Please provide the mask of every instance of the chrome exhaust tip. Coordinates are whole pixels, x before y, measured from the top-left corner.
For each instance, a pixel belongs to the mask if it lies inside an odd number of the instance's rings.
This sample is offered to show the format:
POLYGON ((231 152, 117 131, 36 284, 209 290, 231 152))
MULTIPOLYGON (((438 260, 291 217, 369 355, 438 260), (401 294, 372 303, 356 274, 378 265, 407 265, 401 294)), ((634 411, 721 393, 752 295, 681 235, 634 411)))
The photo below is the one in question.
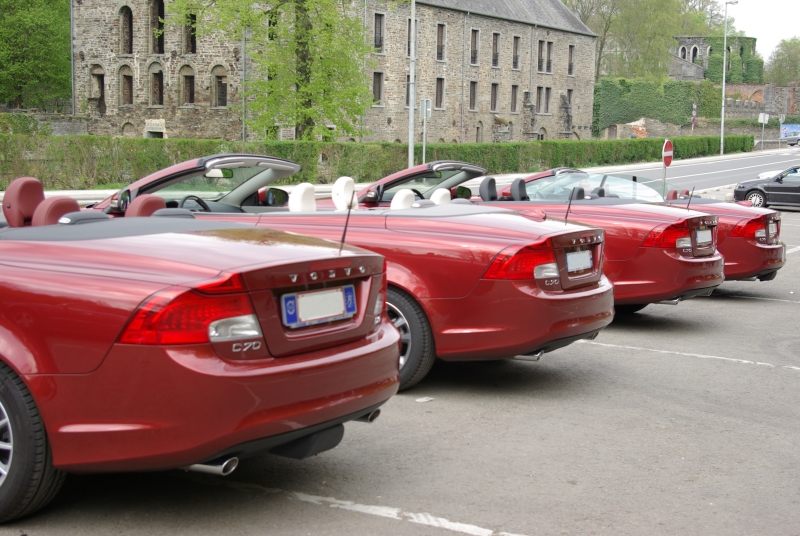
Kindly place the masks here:
POLYGON ((370 423, 374 422, 380 415, 381 412, 380 409, 376 409, 355 419, 356 421, 370 423))
POLYGON ((519 355, 512 358, 516 360, 526 361, 530 361, 534 362, 539 361, 542 356, 545 353, 543 349, 539 351, 528 355, 519 355))
POLYGON ((681 300, 680 298, 675 298, 677 299, 664 300, 656 302, 655 301, 656 304, 669 305, 677 305, 679 304, 681 300))
POLYGON ((221 460, 217 462, 213 462, 206 464, 195 464, 182 468, 183 470, 210 474, 220 476, 226 476, 230 474, 238 467, 239 460, 236 456, 230 458, 221 460))

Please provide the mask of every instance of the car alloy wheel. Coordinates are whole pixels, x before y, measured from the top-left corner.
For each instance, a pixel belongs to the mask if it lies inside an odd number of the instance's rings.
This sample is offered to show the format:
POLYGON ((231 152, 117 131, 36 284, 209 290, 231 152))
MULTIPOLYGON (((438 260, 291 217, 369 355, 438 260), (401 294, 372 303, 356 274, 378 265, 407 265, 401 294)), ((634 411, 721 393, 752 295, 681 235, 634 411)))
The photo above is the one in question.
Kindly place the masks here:
POLYGON ((436 358, 431 328, 427 317, 421 307, 411 296, 396 288, 390 287, 387 293, 387 313, 390 320, 400 332, 401 338, 401 352, 399 365, 400 379, 400 390, 405 389, 414 385, 424 378, 430 370, 436 358))
POLYGON ((4 405, 0 401, 0 488, 6 480, 13 459, 14 441, 14 436, 10 419, 4 405))
POLYGON ((746 194, 745 199, 751 202, 754 207, 762 207, 766 206, 766 201, 764 195, 759 191, 752 191, 746 194))

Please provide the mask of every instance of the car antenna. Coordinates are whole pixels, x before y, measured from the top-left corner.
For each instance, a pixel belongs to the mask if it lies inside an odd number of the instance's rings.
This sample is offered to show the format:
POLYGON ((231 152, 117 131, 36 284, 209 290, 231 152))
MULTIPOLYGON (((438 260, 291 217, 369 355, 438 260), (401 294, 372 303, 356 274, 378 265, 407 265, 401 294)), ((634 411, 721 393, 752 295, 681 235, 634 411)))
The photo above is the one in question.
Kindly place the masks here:
POLYGON ((352 208, 353 201, 355 197, 355 189, 351 195, 348 205, 348 210, 341 240, 340 245, 339 252, 339 256, 341 256, 342 251, 345 240, 347 230, 350 216, 352 208))
POLYGON ((565 225, 567 224, 567 220, 569 212, 570 212, 571 204, 574 194, 576 187, 573 187, 573 188, 570 193, 568 207, 565 216, 565 225))
POLYGON ((687 203, 687 210, 688 212, 689 208, 693 195, 693 193, 695 189, 695 187, 693 187, 689 197, 689 201, 687 203))

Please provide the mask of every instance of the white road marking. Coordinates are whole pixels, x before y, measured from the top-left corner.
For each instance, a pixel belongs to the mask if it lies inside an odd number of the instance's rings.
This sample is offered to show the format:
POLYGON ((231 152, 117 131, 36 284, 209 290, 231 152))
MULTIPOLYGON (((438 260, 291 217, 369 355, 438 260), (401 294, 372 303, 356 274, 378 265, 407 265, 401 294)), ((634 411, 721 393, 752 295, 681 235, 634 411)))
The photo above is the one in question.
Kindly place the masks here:
POLYGON ((735 298, 748 299, 760 300, 765 301, 771 301, 789 303, 800 303, 800 301, 770 298, 759 297, 753 296, 731 295, 725 295, 725 297, 735 298))
POLYGON ((800 251, 800 247, 795 247, 791 249, 786 251, 786 254, 789 254, 794 253, 800 251))
POLYGON ((688 357, 695 357, 703 359, 710 359, 743 364, 765 366, 771 368, 783 368, 800 371, 800 367, 784 365, 778 365, 762 362, 758 362, 734 358, 682 352, 654 349, 634 346, 618 345, 605 343, 601 343, 585 340, 579 340, 578 343, 596 345, 600 346, 624 349, 651 352, 665 354, 676 355, 688 357))
POLYGON ((670 180, 692 177, 706 175, 724 173, 729 173, 736 172, 741 170, 755 168, 771 166, 783 163, 795 162, 798 160, 796 159, 775 162, 764 164, 749 166, 738 167, 734 169, 721 170, 717 171, 711 171, 703 173, 699 173, 687 175, 679 176, 671 176, 670 180))

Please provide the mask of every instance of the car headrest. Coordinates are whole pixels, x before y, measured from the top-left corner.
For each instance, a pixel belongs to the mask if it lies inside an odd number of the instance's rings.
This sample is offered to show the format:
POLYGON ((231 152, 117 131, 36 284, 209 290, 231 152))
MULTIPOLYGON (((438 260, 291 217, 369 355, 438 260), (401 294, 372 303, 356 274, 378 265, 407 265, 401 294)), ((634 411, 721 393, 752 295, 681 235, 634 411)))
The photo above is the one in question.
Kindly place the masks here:
POLYGON ((666 198, 668 200, 673 200, 678 199, 678 191, 676 190, 671 190, 667 193, 666 198))
POLYGON ((289 196, 288 207, 290 212, 311 212, 316 211, 315 191, 314 186, 309 183, 301 183, 293 189, 289 196))
POLYGON ((60 218, 69 213, 81 211, 76 200, 63 196, 59 196, 46 199, 37 206, 35 211, 31 220, 31 226, 36 226, 53 225, 57 224, 60 218))
POLYGON ((481 183, 479 189, 479 195, 483 201, 496 201, 498 197, 497 198, 496 180, 492 177, 486 177, 481 183))
POLYGON ((585 192, 584 188, 577 186, 579 187, 574 187, 571 193, 570 198, 570 199, 575 200, 581 200, 585 199, 585 192))
POLYGON ((679 195, 682 197, 686 196, 686 197, 690 196, 690 192, 688 189, 684 189, 683 191, 682 189, 679 195))
POLYGON ((43 187, 41 183, 38 179, 31 177, 22 177, 14 180, 7 188, 3 198, 3 214, 10 227, 23 227, 31 224, 31 220, 38 205, 45 199, 43 187))
POLYGON ((342 176, 335 181, 332 191, 332 200, 336 209, 336 210, 343 211, 350 209, 354 210, 358 208, 358 201, 354 195, 354 180, 350 177, 342 176))
POLYGON ((101 221, 106 221, 112 218, 103 212, 95 211, 78 211, 76 212, 71 212, 63 215, 57 222, 60 225, 76 225, 101 221))
POLYGON ((152 214, 152 217, 165 217, 182 218, 186 218, 195 219, 194 214, 190 210, 183 208, 163 208, 156 211, 152 214))
POLYGON ((125 211, 125 217, 148 217, 158 210, 166 208, 166 203, 164 199, 159 196, 150 194, 141 194, 132 200, 125 211))
POLYGON ((591 193, 593 196, 600 197, 605 197, 606 195, 605 188, 602 187, 598 187, 593 189, 591 193))
POLYGON ((516 178, 512 183, 510 191, 512 199, 515 201, 530 201, 529 197, 527 193, 524 179, 520 178, 516 178))
POLYGON ((395 194, 392 199, 390 207, 391 210, 406 209, 411 208, 415 200, 415 195, 411 190, 407 189, 402 189, 395 194))
POLYGON ((440 188, 435 190, 431 196, 430 200, 437 205, 446 204, 451 202, 451 193, 449 189, 444 188, 440 188))

